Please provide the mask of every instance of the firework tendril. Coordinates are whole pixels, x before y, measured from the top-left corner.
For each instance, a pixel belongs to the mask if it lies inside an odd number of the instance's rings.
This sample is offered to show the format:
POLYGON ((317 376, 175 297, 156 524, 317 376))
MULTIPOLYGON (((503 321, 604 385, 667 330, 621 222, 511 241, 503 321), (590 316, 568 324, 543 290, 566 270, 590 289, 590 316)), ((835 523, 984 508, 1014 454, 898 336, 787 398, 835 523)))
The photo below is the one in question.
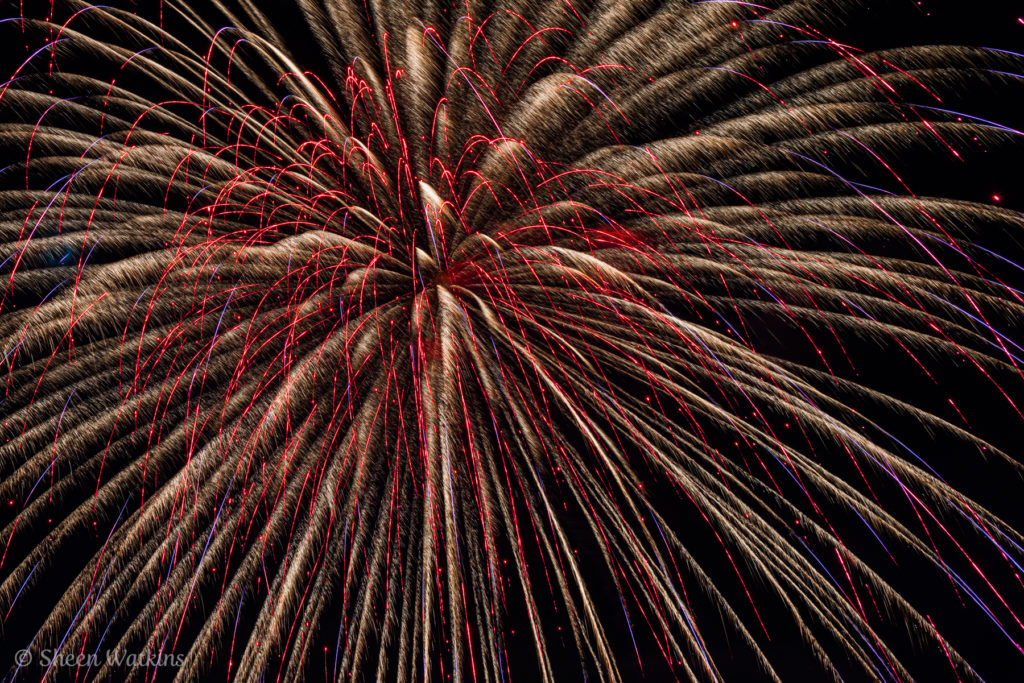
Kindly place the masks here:
POLYGON ((908 375, 957 367, 1012 413, 1024 350, 1012 340, 1024 303, 1004 275, 1015 270, 976 240, 980 229, 1019 231, 1022 217, 998 206, 914 195, 893 166, 903 153, 955 158, 971 145, 1008 144, 1017 132, 946 106, 946 94, 974 86, 1010 88, 1024 68, 1021 55, 973 48, 919 47, 867 53, 827 37, 852 1, 482 0, 291 0, 283 11, 248 0, 164 0, 156 17, 74 1, 4 3, 2 31, 22 53, 0 89, 0 353, 4 359, 0 435, 0 603, 4 640, 37 656, 8 674, 16 680, 316 680, 416 681, 623 680, 644 641, 677 680, 721 680, 722 635, 769 680, 781 680, 771 646, 774 624, 786 622, 821 677, 910 681, 920 658, 939 660, 952 681, 980 678, 901 577, 904 566, 937 578, 946 595, 1020 651, 1022 536, 981 496, 967 494, 932 463, 934 451, 952 452, 963 467, 1021 469, 1011 455, 932 403, 911 401, 857 373, 868 360, 852 346, 899 357, 908 375), (184 654, 174 671, 96 661, 73 668, 38 665, 45 650, 75 655, 110 651, 184 654), (900 428, 931 435, 931 449, 913 447, 900 428))

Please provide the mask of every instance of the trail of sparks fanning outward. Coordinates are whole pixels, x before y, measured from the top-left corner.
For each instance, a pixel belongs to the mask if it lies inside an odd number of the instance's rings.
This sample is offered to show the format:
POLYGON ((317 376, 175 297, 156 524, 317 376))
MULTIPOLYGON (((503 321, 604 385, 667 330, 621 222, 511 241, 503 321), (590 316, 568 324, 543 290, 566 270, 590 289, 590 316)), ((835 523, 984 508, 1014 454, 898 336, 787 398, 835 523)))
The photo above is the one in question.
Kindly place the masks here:
POLYGON ((1024 57, 994 50, 926 46, 866 54, 822 34, 849 2, 590 0, 294 0, 286 7, 249 0, 164 0, 152 18, 72 0, 3 3, 4 39, 23 50, 0 90, 0 350, 5 378, 0 406, 0 604, 4 644, 31 654, 7 673, 14 680, 317 680, 628 680, 624 670, 666 670, 679 680, 721 680, 726 659, 745 658, 769 681, 782 678, 772 639, 787 629, 819 679, 913 680, 920 661, 939 662, 951 681, 980 677, 905 573, 933 582, 943 600, 1020 651, 1023 539, 985 498, 953 485, 935 461, 941 449, 966 468, 1019 465, 935 402, 910 400, 861 372, 865 346, 884 350, 907 377, 959 369, 1012 414, 1024 350, 1011 339, 1024 302, 1004 275, 1016 267, 975 243, 976 229, 1019 230, 1020 215, 1000 207, 912 195, 893 164, 905 152, 957 158, 968 146, 1012 141, 1016 131, 951 109, 944 94, 975 85, 1012 88, 1024 57), (57 666, 52 656, 113 652, 182 654, 181 666, 120 668, 103 657, 57 666))

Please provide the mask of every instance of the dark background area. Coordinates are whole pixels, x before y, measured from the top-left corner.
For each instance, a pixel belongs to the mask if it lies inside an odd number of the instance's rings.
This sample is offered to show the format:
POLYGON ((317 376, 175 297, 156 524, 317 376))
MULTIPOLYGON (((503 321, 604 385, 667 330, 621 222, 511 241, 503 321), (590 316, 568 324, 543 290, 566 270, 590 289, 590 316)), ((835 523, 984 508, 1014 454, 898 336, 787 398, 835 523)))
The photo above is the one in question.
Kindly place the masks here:
MULTIPOLYGON (((1024 5, 1010 0, 979 0, 973 3, 950 0, 876 0, 864 3, 861 19, 834 33, 836 38, 865 50, 882 49, 906 45, 960 45, 992 48, 1024 53, 1024 5)), ((959 164, 959 168, 945 169, 922 164, 908 180, 912 189, 923 194, 931 187, 934 195, 955 197, 990 203, 998 196, 998 204, 1019 210, 1024 208, 1024 178, 1020 165, 1021 148, 1011 147, 987 151, 983 161, 959 164)), ((992 115, 990 120, 1019 129, 1024 120, 1024 101, 1013 93, 971 92, 972 101, 963 103, 964 110, 978 116, 992 115)))

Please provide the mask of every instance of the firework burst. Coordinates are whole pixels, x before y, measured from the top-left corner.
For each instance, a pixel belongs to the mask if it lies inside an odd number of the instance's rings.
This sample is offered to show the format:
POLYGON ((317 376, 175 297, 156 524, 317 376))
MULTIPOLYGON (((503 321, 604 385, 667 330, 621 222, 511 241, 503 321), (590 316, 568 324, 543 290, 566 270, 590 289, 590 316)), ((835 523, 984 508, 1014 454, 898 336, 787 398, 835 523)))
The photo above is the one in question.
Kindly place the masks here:
POLYGON ((1019 228, 1020 217, 1007 209, 875 188, 901 182, 892 160, 913 150, 954 157, 969 146, 1007 141, 1015 132, 950 110, 942 98, 973 83, 1010 87, 1024 59, 996 51, 927 47, 866 54, 821 34, 842 4, 827 2, 372 2, 300 0, 266 14, 251 0, 164 3, 153 23, 128 12, 65 0, 35 11, 6 3, 5 35, 26 49, 0 95, 0 142, 7 160, 0 196, 3 392, 0 455, 2 637, 35 657, 12 678, 307 680, 565 680, 571 673, 614 682, 645 641, 677 679, 720 679, 723 629, 767 678, 779 680, 770 635, 784 621, 823 676, 907 681, 922 650, 962 680, 977 676, 903 580, 909 570, 933 577, 1017 648, 1021 534, 943 477, 910 434, 924 432, 963 462, 1017 464, 946 411, 860 377, 865 347, 899 355, 908 375, 958 365, 1012 412, 1021 351, 1006 331, 1024 310, 1019 292, 1002 282, 1010 266, 972 241, 978 227, 1019 228), (111 651, 184 655, 173 670, 96 661, 40 666, 44 652, 81 656, 111 651))

